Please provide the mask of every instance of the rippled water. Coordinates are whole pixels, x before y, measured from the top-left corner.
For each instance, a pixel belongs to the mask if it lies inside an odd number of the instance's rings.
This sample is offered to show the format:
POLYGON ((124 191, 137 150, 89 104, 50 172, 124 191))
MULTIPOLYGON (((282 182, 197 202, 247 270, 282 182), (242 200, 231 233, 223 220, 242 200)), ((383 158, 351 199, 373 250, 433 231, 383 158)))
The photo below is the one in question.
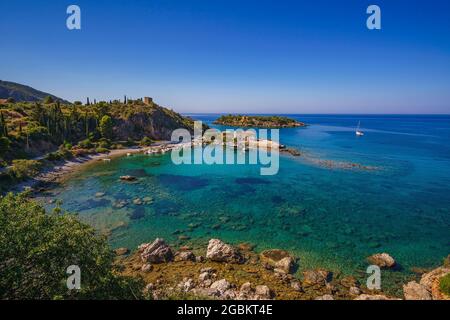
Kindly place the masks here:
MULTIPOLYGON (((77 174, 54 192, 54 197, 61 200, 65 209, 78 212, 81 218, 101 230, 111 232, 110 241, 113 246, 135 247, 156 237, 163 237, 173 243, 183 243, 177 240, 180 234, 188 236, 195 242, 217 237, 232 243, 249 242, 257 245, 256 250, 278 247, 293 251, 300 259, 300 270, 317 266, 354 273, 365 268, 365 257, 376 252, 388 252, 396 258, 403 269, 391 274, 393 283, 398 275, 407 276, 411 267, 429 267, 437 265, 450 251, 450 116, 361 116, 309 115, 295 117, 311 125, 305 128, 283 129, 280 134, 281 143, 301 149, 305 157, 281 156, 279 173, 274 176, 259 176, 259 166, 249 165, 173 165, 169 154, 163 155, 123 157, 107 163, 98 163, 77 174), (378 170, 349 170, 322 166, 319 161, 326 159, 341 163, 354 162, 374 167, 378 170), (139 177, 138 183, 119 183, 119 176, 128 174, 139 177), (359 120, 366 135, 360 138, 355 136, 354 131, 359 120), (135 198, 140 198, 143 204, 132 204, 135 198), (106 193, 103 197, 95 197, 98 192, 106 193)), ((210 124, 216 115, 191 115, 210 124)))

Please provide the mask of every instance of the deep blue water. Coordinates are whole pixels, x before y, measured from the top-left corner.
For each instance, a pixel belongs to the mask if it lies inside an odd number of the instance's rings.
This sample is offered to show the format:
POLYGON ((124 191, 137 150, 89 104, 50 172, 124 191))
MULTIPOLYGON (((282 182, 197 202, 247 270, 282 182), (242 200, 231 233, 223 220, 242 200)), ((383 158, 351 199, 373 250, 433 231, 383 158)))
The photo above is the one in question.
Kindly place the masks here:
MULTIPOLYGON (((281 129, 280 134, 281 143, 301 149, 303 157, 281 156, 279 173, 274 176, 260 176, 258 165, 173 165, 169 155, 124 157, 108 163, 97 164, 76 175, 55 192, 55 197, 62 200, 64 208, 81 213, 80 217, 101 230, 112 229, 110 240, 113 246, 135 247, 158 236, 179 244, 175 230, 191 237, 192 241, 204 242, 214 236, 233 243, 248 241, 257 245, 256 250, 278 247, 292 251, 300 260, 300 270, 319 266, 351 273, 365 269, 367 256, 377 252, 388 252, 394 256, 403 269, 388 276, 393 284, 399 276, 408 276, 411 267, 430 267, 438 265, 450 251, 450 116, 308 115, 289 116, 309 124, 306 128, 281 129), (112 206, 118 201, 147 197, 153 198, 144 205, 127 204, 123 209, 112 206), (323 160, 330 160, 332 164, 357 163, 376 170, 351 169, 323 165, 323 160), (126 184, 118 182, 118 177, 125 174, 140 176, 139 184, 126 184), (354 130, 359 120, 365 137, 357 137, 354 130), (107 192, 100 200, 94 196, 96 192, 107 192)), ((189 115, 210 124, 218 115, 198 115, 189 115)))

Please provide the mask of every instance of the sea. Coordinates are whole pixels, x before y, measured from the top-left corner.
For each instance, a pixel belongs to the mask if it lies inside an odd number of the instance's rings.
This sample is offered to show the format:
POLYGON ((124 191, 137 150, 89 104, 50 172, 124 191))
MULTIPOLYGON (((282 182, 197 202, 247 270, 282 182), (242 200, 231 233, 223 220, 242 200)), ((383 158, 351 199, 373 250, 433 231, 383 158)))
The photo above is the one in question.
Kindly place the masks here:
MULTIPOLYGON (((395 270, 383 271, 382 283, 390 290, 398 290, 403 282, 417 277, 417 270, 437 267, 450 252, 450 115, 286 115, 308 125, 304 127, 280 129, 279 134, 280 143, 300 151, 301 156, 280 153, 278 174, 261 176, 261 164, 174 164, 170 153, 159 155, 138 155, 117 158, 109 162, 97 162, 72 175, 48 194, 64 209, 78 214, 81 219, 107 235, 112 246, 135 249, 138 245, 160 237, 175 246, 190 245, 201 250, 212 237, 232 244, 251 243, 257 252, 274 247, 287 250, 298 259, 298 277, 306 269, 323 268, 338 273, 351 274, 364 281, 368 264, 366 258, 374 253, 387 252, 398 262, 395 270), (131 183, 120 182, 119 177, 124 175, 138 176, 138 181, 131 183), (358 123, 365 136, 356 136, 355 131, 358 123)), ((220 130, 227 128, 212 123, 221 114, 188 114, 193 118, 220 130)))

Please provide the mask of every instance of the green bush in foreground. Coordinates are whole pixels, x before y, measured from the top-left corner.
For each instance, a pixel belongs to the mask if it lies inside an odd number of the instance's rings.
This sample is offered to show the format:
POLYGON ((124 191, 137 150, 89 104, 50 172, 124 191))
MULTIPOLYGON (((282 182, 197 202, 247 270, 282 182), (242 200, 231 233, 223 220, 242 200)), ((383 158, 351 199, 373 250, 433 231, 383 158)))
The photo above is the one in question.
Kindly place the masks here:
POLYGON ((441 292, 442 292, 447 295, 450 296, 450 274, 447 274, 447 275, 441 278, 440 281, 440 288, 441 292))
POLYGON ((114 255, 104 238, 97 235, 93 228, 80 222, 74 215, 66 214, 61 214, 59 208, 50 214, 46 213, 44 208, 36 202, 30 200, 23 194, 15 195, 10 193, 0 199, 0 299, 132 299, 141 298, 142 284, 140 280, 118 275, 113 263, 114 255), (65 270, 72 265, 78 265, 81 270, 81 290, 68 290, 66 283, 68 275, 65 270))

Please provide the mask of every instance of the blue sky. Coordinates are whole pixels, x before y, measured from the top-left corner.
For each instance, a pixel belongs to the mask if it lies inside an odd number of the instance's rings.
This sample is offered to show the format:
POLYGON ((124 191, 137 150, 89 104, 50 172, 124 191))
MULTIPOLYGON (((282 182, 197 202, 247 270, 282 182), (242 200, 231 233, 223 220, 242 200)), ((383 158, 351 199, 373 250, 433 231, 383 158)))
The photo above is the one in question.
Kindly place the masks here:
POLYGON ((35 1, 0 1, 1 20, 0 79, 23 83, 70 100, 122 98, 124 94, 131 97, 153 96, 157 102, 181 112, 334 113, 450 113, 450 1, 356 0, 316 1, 155 0, 35 1), (66 27, 66 7, 71 4, 80 5, 82 15, 82 30, 70 32, 66 27), (382 30, 369 31, 366 27, 366 7, 371 4, 380 5, 382 13, 382 30))

